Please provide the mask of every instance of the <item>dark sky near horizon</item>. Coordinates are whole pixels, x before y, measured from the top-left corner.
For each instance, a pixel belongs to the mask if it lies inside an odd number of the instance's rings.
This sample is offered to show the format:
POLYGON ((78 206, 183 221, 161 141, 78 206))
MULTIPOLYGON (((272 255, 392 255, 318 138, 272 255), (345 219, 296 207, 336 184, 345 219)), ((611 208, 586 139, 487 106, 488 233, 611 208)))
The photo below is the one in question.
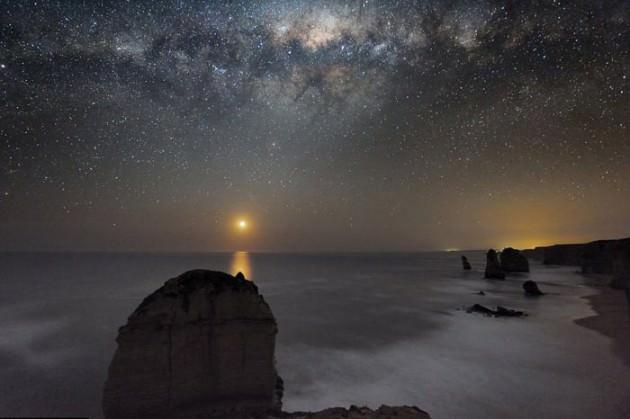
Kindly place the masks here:
POLYGON ((416 250, 514 245, 518 247, 630 235, 630 1, 427 1, 288 1, 38 1, 0 0, 0 250, 416 250), (244 235, 233 229, 237 218, 245 217, 251 225, 244 235))

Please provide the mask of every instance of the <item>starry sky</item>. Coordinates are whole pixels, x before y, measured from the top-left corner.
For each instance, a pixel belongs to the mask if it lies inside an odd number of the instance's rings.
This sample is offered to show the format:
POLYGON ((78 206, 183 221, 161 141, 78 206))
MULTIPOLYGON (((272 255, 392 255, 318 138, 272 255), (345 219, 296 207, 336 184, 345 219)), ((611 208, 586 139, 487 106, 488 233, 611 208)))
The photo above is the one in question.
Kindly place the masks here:
POLYGON ((263 251, 342 251, 419 250, 513 246, 519 247, 630 235, 630 3, 626 1, 580 0, 465 1, 447 0, 338 1, 314 0, 222 1, 200 0, 154 1, 0 0, 0 250, 101 250, 216 251, 240 249, 263 251), (233 228, 241 217, 249 222, 247 232, 233 228))

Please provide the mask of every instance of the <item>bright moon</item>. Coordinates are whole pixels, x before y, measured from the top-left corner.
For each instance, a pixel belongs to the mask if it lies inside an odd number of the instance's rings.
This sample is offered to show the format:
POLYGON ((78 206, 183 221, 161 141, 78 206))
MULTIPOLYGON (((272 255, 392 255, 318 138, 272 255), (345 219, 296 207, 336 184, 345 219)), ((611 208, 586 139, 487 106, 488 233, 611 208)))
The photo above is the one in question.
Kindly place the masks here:
POLYGON ((246 229, 248 224, 246 220, 239 220, 237 224, 237 225, 240 230, 244 230, 246 229))

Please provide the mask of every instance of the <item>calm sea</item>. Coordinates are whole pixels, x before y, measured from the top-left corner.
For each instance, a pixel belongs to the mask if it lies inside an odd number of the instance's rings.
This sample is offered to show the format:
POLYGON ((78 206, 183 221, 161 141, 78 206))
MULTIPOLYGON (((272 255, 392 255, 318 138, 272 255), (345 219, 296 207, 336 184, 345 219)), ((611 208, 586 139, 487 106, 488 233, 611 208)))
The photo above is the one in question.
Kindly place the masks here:
POLYGON ((143 298, 168 279, 190 269, 201 268, 243 273, 255 282, 271 306, 279 325, 277 355, 279 371, 285 381, 285 410, 311 410, 340 405, 414 404, 430 412, 434 418, 630 418, 630 369, 611 353, 609 339, 574 324, 573 320, 595 314, 582 297, 594 292, 572 268, 547 268, 534 264, 532 273, 499 282, 482 280, 483 253, 468 252, 474 271, 462 272, 458 253, 369 254, 270 254, 0 253, 0 416, 101 416, 100 399, 107 368, 114 351, 117 330, 143 298), (523 319, 495 319, 467 313, 460 309, 474 303, 499 304, 528 311, 530 315, 523 319), (520 284, 527 278, 535 279, 548 295, 538 299, 524 298, 520 284))

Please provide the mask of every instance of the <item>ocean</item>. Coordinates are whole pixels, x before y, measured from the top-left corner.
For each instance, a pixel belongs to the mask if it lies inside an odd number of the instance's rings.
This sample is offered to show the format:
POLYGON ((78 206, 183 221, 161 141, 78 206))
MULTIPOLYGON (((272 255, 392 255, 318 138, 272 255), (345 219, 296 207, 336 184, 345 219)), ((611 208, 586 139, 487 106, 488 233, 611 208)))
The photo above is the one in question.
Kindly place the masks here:
POLYGON ((265 254, 232 253, 159 254, 127 253, 0 253, 0 416, 88 416, 101 419, 101 395, 118 329, 143 298, 170 278, 190 269, 201 268, 243 273, 255 282, 274 312, 279 328, 276 352, 279 373, 285 381, 284 409, 290 411, 354 405, 415 405, 429 412, 436 419, 469 418, 630 418, 630 368, 613 354, 609 338, 574 323, 576 319, 596 315, 583 297, 596 292, 574 268, 532 265, 532 273, 509 277, 506 281, 483 280, 484 253, 466 252, 474 271, 462 272, 459 253, 265 254), (526 318, 488 318, 462 309, 475 303, 493 306, 497 304, 529 312, 526 318), (539 298, 524 297, 521 286, 525 279, 534 279, 547 295, 539 298))

